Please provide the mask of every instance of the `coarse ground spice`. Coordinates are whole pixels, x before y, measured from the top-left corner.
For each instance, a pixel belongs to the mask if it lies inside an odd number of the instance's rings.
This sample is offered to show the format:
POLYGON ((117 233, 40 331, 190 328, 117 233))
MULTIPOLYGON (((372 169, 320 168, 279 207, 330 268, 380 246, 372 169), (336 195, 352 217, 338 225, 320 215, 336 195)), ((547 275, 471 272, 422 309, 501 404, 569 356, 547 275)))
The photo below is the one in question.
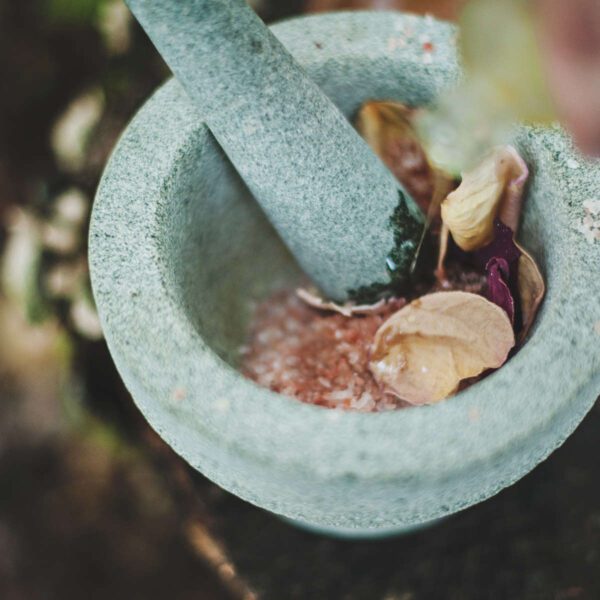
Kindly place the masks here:
MULTIPOLYGON (((279 290, 257 306, 252 321, 248 343, 241 348, 242 373, 262 386, 304 402, 331 408, 346 409, 363 412, 378 412, 410 406, 381 388, 374 379, 369 369, 370 348, 377 330, 387 318, 408 303, 406 298, 393 298, 376 313, 349 317, 333 312, 323 311, 310 307, 297 296, 294 290, 279 290)), ((455 289, 482 294, 485 278, 481 273, 452 266, 448 268, 448 281, 446 285, 423 286, 412 295, 410 300, 432 291, 455 289)))

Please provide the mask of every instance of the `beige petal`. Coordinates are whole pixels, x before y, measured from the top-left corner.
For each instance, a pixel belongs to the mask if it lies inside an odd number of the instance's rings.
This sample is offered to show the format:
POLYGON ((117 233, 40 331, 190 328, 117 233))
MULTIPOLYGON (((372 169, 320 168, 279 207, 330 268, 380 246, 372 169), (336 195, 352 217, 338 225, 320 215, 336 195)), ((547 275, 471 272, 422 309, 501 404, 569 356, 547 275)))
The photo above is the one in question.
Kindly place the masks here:
POLYGON ((505 312, 500 308, 479 295, 463 292, 454 291, 436 293, 424 296, 398 311, 383 324, 377 332, 372 349, 370 368, 376 380, 390 392, 412 404, 425 404, 438 402, 455 392, 462 380, 476 376, 488 369, 501 367, 515 342, 512 326, 505 312))
POLYGON ((505 188, 498 213, 498 218, 515 233, 518 231, 522 209, 524 188, 529 176, 529 170, 527 164, 513 146, 505 146, 506 150, 512 157, 509 180, 505 188))
POLYGON ((533 258, 518 244, 517 245, 522 254, 520 255, 518 266, 518 289, 520 300, 522 319, 522 327, 519 333, 519 343, 525 339, 534 320, 538 309, 542 301, 545 294, 545 285, 544 280, 538 267, 533 258))
POLYGON ((506 224, 512 229, 518 225, 522 192, 527 176, 526 165, 513 147, 509 146, 496 147, 474 170, 464 174, 460 186, 446 197, 441 206, 441 214, 444 224, 448 227, 453 238, 459 247, 466 251, 472 251, 484 246, 492 241, 494 233, 493 222, 500 211, 511 222, 506 224), (507 203, 506 210, 501 210, 503 201, 507 203))

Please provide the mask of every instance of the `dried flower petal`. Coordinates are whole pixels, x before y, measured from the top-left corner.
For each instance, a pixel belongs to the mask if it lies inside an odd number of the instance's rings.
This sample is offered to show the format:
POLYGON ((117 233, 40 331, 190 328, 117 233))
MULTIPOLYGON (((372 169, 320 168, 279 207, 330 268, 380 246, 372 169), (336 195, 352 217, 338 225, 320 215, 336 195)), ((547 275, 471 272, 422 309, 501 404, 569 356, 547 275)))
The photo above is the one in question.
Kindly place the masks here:
POLYGON ((398 102, 384 101, 369 101, 361 107, 356 120, 356 126, 359 132, 375 152, 398 179, 421 208, 427 213, 435 191, 443 199, 454 187, 454 182, 451 176, 435 168, 430 164, 413 124, 416 111, 398 102))
MULTIPOLYGON (((474 263, 480 267, 487 266, 493 259, 504 259, 509 265, 509 275, 504 277, 513 297, 519 299, 520 325, 518 329, 518 338, 521 342, 526 336, 533 322, 537 311, 545 293, 545 284, 540 271, 535 261, 528 252, 514 240, 514 234, 512 230, 497 219, 494 226, 495 234, 494 240, 486 246, 470 254, 474 263)), ((504 307, 500 302, 496 303, 504 307)))
POLYGON ((448 252, 463 263, 470 264, 481 269, 485 269, 490 260, 494 258, 502 258, 507 261, 511 269, 521 256, 520 250, 514 239, 514 232, 497 218, 494 222, 494 236, 490 243, 472 252, 466 252, 458 247, 454 242, 449 239, 449 231, 446 225, 442 226, 440 237, 440 248, 436 276, 439 282, 443 282, 446 278, 446 271, 444 264, 448 252))
POLYGON ((412 404, 426 404, 440 401, 456 391, 461 381, 478 375, 487 369, 500 367, 505 361, 515 342, 512 326, 505 312, 500 308, 479 295, 463 292, 440 292, 424 296, 392 315, 377 331, 372 349, 370 368, 376 380, 400 398, 412 404))
POLYGON ((499 220, 497 218, 494 222, 494 236, 492 241, 485 246, 480 248, 471 254, 473 262, 479 267, 484 268, 492 258, 502 258, 507 261, 510 266, 521 257, 521 252, 514 240, 514 231, 499 220))
POLYGON ((522 209, 524 189, 529 176, 529 170, 527 164, 513 146, 505 146, 506 150, 512 157, 512 162, 511 167, 512 171, 511 176, 505 188, 498 213, 498 219, 507 226, 514 232, 518 231, 522 209))
POLYGON ((494 221, 504 201, 510 202, 510 206, 502 209, 513 223, 518 217, 523 188, 527 177, 526 166, 515 150, 509 146, 496 147, 474 170, 463 175, 463 179, 459 187, 447 196, 441 207, 442 220, 449 229, 456 244, 465 251, 472 251, 492 242, 494 235, 494 221))
POLYGON ((510 270, 508 262, 503 258, 495 257, 490 260, 486 266, 487 282, 487 298, 492 302, 502 308, 507 313, 512 325, 515 315, 515 303, 509 285, 510 270))
POLYGON ((325 300, 313 291, 302 288, 298 288, 295 293, 303 302, 315 309, 327 311, 336 312, 346 317, 350 317, 356 315, 376 314, 382 311, 386 306, 386 300, 382 299, 373 304, 357 305, 349 302, 342 305, 337 303, 325 300))
POLYGON ((522 326, 518 336, 520 342, 524 340, 531 327, 538 309, 545 294, 545 285, 544 280, 534 260, 523 248, 519 246, 521 254, 518 264, 518 289, 520 301, 521 315, 522 326))
MULTIPOLYGON (((545 282, 535 261, 528 252, 514 240, 514 234, 512 230, 497 219, 495 225, 495 238, 490 244, 470 254, 474 263, 480 267, 489 265, 492 260, 504 259, 509 264, 509 275, 504 277, 513 297, 518 297, 520 313, 520 327, 518 327, 518 340, 522 341, 526 336, 532 324, 545 293, 545 282)), ((490 297, 491 300, 504 307, 501 303, 490 297)))

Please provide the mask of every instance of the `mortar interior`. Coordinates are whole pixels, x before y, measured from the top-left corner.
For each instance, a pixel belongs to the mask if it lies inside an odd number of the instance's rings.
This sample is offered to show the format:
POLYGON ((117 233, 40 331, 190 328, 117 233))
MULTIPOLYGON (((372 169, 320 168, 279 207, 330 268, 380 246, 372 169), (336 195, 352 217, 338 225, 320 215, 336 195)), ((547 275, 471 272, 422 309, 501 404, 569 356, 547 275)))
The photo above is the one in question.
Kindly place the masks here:
MULTIPOLYGON (((238 348, 244 343, 253 307, 275 289, 295 285, 304 279, 300 269, 207 129, 200 125, 184 147, 173 170, 159 222, 162 228, 157 237, 163 240, 164 256, 169 265, 165 272, 171 280, 168 285, 176 300, 183 308, 191 324, 214 352, 235 369, 238 365, 238 348)), ((549 286, 553 284, 553 272, 547 273, 545 255, 546 239, 558 225, 547 205, 551 202, 547 193, 554 188, 551 181, 530 181, 519 238, 533 255, 544 272, 549 286)), ((527 136, 524 132, 514 142, 531 167, 532 180, 536 179, 535 158, 528 149, 527 136)), ((392 99, 410 103, 414 101, 414 87, 423 80, 419 80, 408 87, 413 92, 409 98, 397 93, 392 99)), ((433 90, 423 88, 417 96, 431 98, 433 90)), ((369 78, 370 64, 364 62, 364 78, 369 78)), ((543 308, 538 317, 538 326, 543 318, 543 308)))

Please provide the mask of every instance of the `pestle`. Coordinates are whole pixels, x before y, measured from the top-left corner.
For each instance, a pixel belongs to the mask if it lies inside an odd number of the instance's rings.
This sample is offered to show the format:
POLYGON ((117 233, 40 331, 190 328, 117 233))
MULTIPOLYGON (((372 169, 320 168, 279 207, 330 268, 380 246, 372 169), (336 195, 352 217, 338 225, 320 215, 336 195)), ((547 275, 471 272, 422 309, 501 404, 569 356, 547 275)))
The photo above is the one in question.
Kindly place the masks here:
POLYGON ((304 71, 244 0, 127 0, 128 5, 197 108, 208 127, 302 268, 328 297, 337 300, 371 300, 406 281, 412 269, 424 226, 424 217, 407 193, 334 105, 304 71))

